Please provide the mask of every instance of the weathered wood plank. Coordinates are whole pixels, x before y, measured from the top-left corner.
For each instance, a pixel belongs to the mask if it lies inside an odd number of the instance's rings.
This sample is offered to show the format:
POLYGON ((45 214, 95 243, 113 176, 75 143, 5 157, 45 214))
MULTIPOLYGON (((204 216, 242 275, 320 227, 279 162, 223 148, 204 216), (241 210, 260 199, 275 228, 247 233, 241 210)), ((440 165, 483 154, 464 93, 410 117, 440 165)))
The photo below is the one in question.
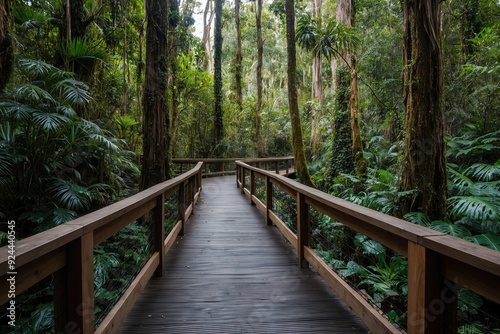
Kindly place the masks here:
POLYGON ((205 179, 203 192, 195 212, 188 223, 189 231, 183 238, 179 237, 166 257, 166 271, 164 277, 152 279, 120 329, 120 333, 330 333, 366 333, 367 329, 321 279, 318 274, 310 270, 297 268, 296 252, 276 228, 267 226, 265 216, 255 207, 249 205, 247 197, 242 195, 232 183, 232 178, 205 179))

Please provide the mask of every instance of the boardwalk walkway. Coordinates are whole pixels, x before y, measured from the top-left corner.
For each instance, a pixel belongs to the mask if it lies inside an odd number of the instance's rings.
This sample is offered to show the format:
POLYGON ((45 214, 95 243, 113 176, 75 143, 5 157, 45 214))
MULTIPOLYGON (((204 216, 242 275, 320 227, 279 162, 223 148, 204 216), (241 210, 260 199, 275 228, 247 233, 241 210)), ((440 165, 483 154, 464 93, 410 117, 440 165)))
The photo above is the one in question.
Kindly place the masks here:
POLYGON ((248 199, 238 191, 234 175, 203 180, 202 195, 186 228, 186 235, 178 240, 166 257, 166 272, 163 278, 152 278, 120 329, 120 333, 283 333, 368 333, 366 327, 324 283, 318 275, 310 270, 298 268, 295 251, 285 240, 276 228, 266 226, 265 219, 257 208, 248 204, 248 199))

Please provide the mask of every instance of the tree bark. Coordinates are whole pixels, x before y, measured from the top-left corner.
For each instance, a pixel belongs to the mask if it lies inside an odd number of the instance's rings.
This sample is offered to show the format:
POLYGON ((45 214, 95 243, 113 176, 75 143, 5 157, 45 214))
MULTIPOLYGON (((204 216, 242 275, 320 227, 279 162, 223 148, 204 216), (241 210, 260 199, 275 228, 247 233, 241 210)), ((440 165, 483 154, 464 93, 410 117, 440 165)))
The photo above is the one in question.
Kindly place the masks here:
POLYGON ((303 141, 301 120, 299 111, 296 72, 296 55, 295 32, 295 19, 294 0, 285 0, 286 29, 287 51, 287 67, 288 89, 289 110, 292 128, 292 145, 293 149, 295 170, 302 183, 306 185, 313 186, 306 160, 303 141))
POLYGON ((222 4, 223 0, 215 0, 215 16, 214 39, 214 97, 215 101, 214 112, 214 153, 215 157, 222 157, 223 150, 221 146, 224 134, 223 119, 223 101, 222 84, 223 86, 222 77, 222 46, 223 42, 222 33, 222 4))
POLYGON ((446 218, 446 188, 447 176, 445 156, 444 125, 442 105, 443 93, 443 79, 441 29, 441 0, 405 0, 403 6, 404 42, 403 59, 404 71, 403 69, 404 100, 406 112, 405 158, 402 175, 402 190, 415 190, 415 194, 404 199, 402 206, 402 214, 413 211, 419 211, 428 215, 433 220, 446 218))
POLYGON ((169 116, 170 124, 168 133, 169 133, 171 139, 168 143, 168 157, 172 159, 174 151, 174 144, 176 139, 177 127, 179 115, 178 104, 179 104, 178 89, 178 65, 177 61, 178 49, 178 37, 177 37, 180 13, 179 2, 178 0, 168 0, 169 4, 167 41, 168 45, 167 51, 168 63, 167 79, 169 96, 169 116))
POLYGON ((212 72, 213 66, 212 62, 210 38, 211 34, 211 26, 214 15, 214 11, 211 8, 212 0, 207 0, 205 9, 204 14, 204 27, 202 39, 202 45, 204 49, 203 70, 206 72, 212 72))
POLYGON ((257 36, 257 67, 256 71, 257 91, 256 119, 256 137, 257 141, 258 157, 265 157, 266 155, 264 143, 262 138, 261 127, 262 129, 261 122, 262 98, 262 77, 263 55, 263 46, 262 31, 261 22, 262 4, 262 0, 257 0, 256 20, 257 36))
POLYGON ((167 155, 168 140, 167 131, 169 124, 167 104, 167 34, 168 4, 166 0, 146 0, 146 15, 147 19, 146 38, 146 70, 143 99, 143 155, 140 188, 142 190, 166 180, 169 170, 167 155))
MULTIPOLYGON (((317 102, 318 107, 314 108, 313 109, 311 128, 311 149, 314 157, 319 157, 319 148, 321 141, 320 122, 322 115, 324 100, 323 88, 322 73, 322 57, 321 52, 313 56, 312 70, 312 86, 311 99, 317 102)), ((312 0, 313 10, 313 18, 316 19, 321 20, 321 10, 322 0, 312 0)))
POLYGON ((14 55, 13 53, 12 38, 9 31, 9 18, 11 9, 10 4, 10 0, 0 0, 0 93, 3 91, 9 80, 13 69, 13 59, 14 55))
MULTIPOLYGON (((351 129, 351 142, 352 157, 355 167, 355 173, 359 176, 363 176, 366 171, 366 162, 363 155, 363 148, 359 123, 358 82, 355 57, 352 50, 342 50, 342 56, 337 63, 337 69, 343 67, 350 72, 350 81, 348 82, 350 95, 349 98, 348 111, 351 129)), ((354 0, 338 0, 336 16, 337 22, 342 24, 348 27, 352 27, 354 23, 355 9, 354 0)), ((337 88, 342 90, 347 88, 337 86, 337 88)))
POLYGON ((241 35, 240 12, 240 0, 235 0, 235 21, 237 37, 237 45, 235 59, 235 80, 238 109, 240 113, 243 111, 243 105, 242 82, 242 39, 241 35))

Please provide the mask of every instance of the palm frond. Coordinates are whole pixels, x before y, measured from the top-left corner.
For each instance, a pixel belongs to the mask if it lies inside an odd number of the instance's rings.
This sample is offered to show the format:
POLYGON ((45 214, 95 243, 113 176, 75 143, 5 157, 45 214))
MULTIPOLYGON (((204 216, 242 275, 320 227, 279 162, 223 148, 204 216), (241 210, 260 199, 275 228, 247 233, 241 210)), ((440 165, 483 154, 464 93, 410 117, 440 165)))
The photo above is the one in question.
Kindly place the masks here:
POLYGON ((450 213, 452 216, 459 217, 465 216, 473 220, 496 220, 500 218, 500 204, 497 197, 475 196, 454 196, 449 198, 448 203, 449 207, 451 207, 450 213))
POLYGON ((11 120, 17 122, 30 122, 33 116, 34 112, 39 111, 29 105, 21 103, 14 101, 4 101, 0 103, 0 114, 3 118, 11 120))
POLYGON ((500 159, 494 164, 476 163, 469 167, 465 170, 464 174, 476 179, 479 181, 491 181, 500 179, 500 159))
POLYGON ((21 85, 17 88, 15 93, 18 97, 33 103, 39 104, 40 103, 49 103, 52 105, 56 105, 57 103, 53 96, 47 91, 36 85, 29 83, 21 85))
POLYGON ((421 212, 411 212, 404 215, 403 218, 409 222, 423 226, 427 227, 427 226, 431 224, 431 221, 427 215, 421 212))
POLYGON ((53 132, 59 130, 61 126, 70 122, 70 119, 62 115, 55 113, 46 113, 38 112, 33 114, 33 118, 34 122, 39 126, 46 132, 53 132))
POLYGON ((87 188, 66 180, 60 179, 53 179, 49 184, 49 191, 60 204, 63 207, 70 210, 77 210, 86 209, 89 207, 91 199, 90 193, 87 188))
POLYGON ((87 85, 80 81, 70 78, 59 81, 54 87, 58 92, 62 98, 62 102, 65 102, 71 105, 84 105, 90 102, 91 96, 87 85))
POLYGON ((460 238, 463 238, 471 235, 470 231, 466 228, 466 227, 450 223, 443 221, 433 221, 428 227, 439 232, 446 233, 446 234, 460 238))
POLYGON ((52 65, 47 63, 40 60, 26 59, 19 59, 18 65, 22 72, 26 75, 31 79, 36 78, 36 79, 46 77, 51 73, 59 71, 57 68, 52 65))

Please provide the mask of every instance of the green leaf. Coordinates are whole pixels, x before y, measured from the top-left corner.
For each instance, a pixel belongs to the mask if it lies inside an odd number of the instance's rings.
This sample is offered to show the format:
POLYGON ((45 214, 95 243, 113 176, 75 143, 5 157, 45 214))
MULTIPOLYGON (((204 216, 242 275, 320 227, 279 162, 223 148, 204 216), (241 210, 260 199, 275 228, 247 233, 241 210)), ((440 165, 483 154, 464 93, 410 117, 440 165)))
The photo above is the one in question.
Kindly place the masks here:
POLYGON ((403 218, 409 222, 423 226, 427 227, 427 226, 431 224, 431 221, 427 215, 421 212, 411 212, 404 215, 403 218))
POLYGON ((494 250, 500 251, 500 236, 495 235, 491 234, 480 234, 482 235, 477 235, 466 237, 465 239, 471 242, 490 248, 494 250))
POLYGON ((454 196, 449 198, 449 206, 451 207, 450 214, 457 217, 466 216, 474 220, 497 220, 500 216, 500 203, 497 197, 475 196, 454 196))
POLYGON ((434 230, 454 236, 459 238, 463 238, 471 235, 470 231, 466 228, 466 227, 442 221, 433 221, 428 227, 434 230))

